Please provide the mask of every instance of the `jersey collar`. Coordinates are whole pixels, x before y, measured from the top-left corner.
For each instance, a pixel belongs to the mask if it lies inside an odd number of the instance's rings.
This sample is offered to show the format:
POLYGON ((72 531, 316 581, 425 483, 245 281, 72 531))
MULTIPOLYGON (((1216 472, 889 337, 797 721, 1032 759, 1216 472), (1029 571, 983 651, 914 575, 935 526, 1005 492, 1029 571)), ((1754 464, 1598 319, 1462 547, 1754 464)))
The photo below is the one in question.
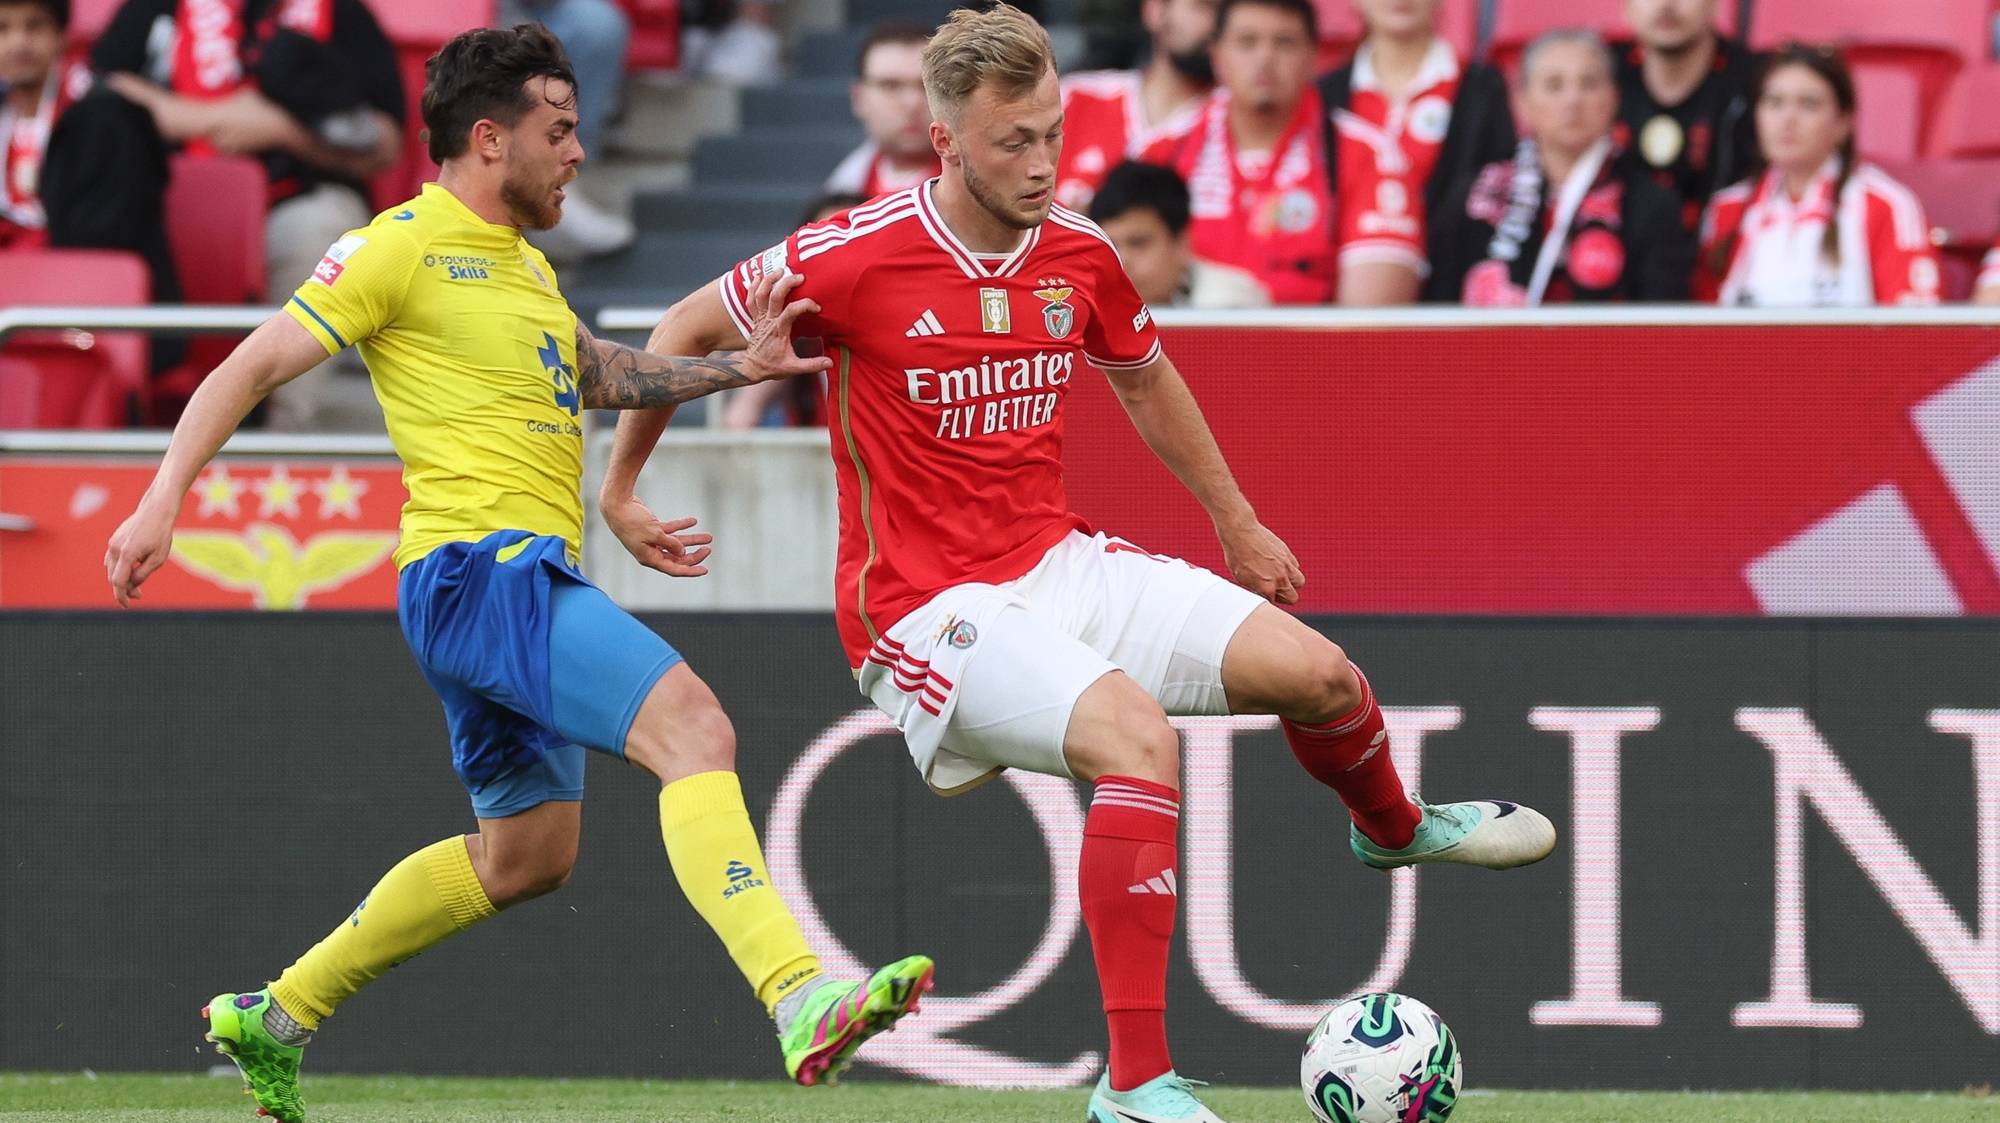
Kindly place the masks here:
MULTIPOLYGON (((1419 70, 1409 89, 1414 94, 1419 94, 1441 83, 1460 77, 1461 70, 1455 51, 1441 38, 1434 37, 1419 70)), ((1380 92, 1379 77, 1372 62, 1372 47, 1365 41, 1357 50, 1354 58, 1351 82, 1351 88, 1355 91, 1380 92)))
POLYGON ((969 249, 951 230, 935 207, 932 194, 939 178, 933 178, 915 188, 918 204, 917 213, 921 223, 932 240, 951 257, 965 275, 973 279, 987 279, 1013 276, 1019 271, 1039 240, 1040 225, 1027 230, 1014 250, 998 261, 990 263, 969 249))
POLYGON ((472 211, 466 204, 450 191, 434 181, 423 183, 420 197, 432 200, 457 213, 462 219, 490 232, 502 234, 518 239, 522 237, 522 231, 516 227, 492 223, 472 211))

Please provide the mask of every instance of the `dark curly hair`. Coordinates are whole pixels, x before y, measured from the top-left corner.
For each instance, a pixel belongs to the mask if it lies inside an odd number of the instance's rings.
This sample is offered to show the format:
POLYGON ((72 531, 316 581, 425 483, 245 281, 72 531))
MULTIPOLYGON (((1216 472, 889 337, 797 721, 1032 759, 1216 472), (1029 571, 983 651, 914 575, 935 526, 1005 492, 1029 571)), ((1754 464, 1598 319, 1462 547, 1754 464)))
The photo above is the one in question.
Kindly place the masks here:
POLYGON ((540 24, 521 24, 510 29, 486 28, 467 31, 453 38, 428 60, 421 107, 429 156, 440 164, 469 150, 471 126, 485 118, 511 127, 535 106, 527 84, 538 77, 559 80, 571 87, 570 99, 557 108, 574 108, 576 79, 562 44, 540 24))

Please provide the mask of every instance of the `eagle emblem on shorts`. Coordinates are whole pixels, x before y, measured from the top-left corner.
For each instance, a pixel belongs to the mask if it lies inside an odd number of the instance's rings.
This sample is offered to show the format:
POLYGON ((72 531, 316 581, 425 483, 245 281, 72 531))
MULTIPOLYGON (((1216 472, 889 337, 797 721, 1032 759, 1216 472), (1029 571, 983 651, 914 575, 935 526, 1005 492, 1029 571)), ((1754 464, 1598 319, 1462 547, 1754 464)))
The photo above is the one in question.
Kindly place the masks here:
POLYGON ((947 637, 947 641, 952 647, 963 650, 972 646, 977 641, 977 631, 974 625, 965 621, 959 621, 951 628, 947 637))
POLYGON ((1034 296, 1044 302, 1043 314, 1045 327, 1052 339, 1063 339, 1073 330, 1075 317, 1074 310, 1067 302, 1075 290, 1073 286, 1061 285, 1034 290, 1034 296))

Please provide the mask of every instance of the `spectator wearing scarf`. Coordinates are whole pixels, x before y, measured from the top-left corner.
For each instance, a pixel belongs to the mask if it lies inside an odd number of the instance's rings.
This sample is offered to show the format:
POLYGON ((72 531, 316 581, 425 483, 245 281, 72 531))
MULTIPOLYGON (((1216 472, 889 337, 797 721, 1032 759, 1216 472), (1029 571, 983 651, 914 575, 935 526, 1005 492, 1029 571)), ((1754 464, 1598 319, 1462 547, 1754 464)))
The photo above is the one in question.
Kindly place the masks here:
POLYGON ((1679 217, 1679 200, 1616 148, 1612 136, 1618 106, 1612 59, 1602 39, 1589 31, 1557 30, 1537 38, 1524 53, 1517 97, 1527 133, 1513 159, 1486 166, 1442 218, 1456 227, 1435 267, 1443 284, 1473 307, 1518 307, 1551 303, 1650 302, 1687 300, 1694 261, 1694 241, 1679 217))

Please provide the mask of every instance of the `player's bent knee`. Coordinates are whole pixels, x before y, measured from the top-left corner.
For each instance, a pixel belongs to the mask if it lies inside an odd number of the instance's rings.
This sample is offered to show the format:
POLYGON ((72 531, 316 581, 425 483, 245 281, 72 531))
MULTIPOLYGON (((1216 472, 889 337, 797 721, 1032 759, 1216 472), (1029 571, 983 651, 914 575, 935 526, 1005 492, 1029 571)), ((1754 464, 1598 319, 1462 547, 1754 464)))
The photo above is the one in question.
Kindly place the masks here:
POLYGON ((711 695, 706 700, 681 707, 665 720, 641 726, 636 722, 627 739, 626 754, 628 760, 647 769, 665 783, 703 772, 734 769, 736 738, 732 722, 711 695))
POLYGON ((1327 641, 1309 646, 1304 657, 1303 688, 1298 703, 1301 712, 1284 715, 1311 724, 1323 723, 1350 713, 1362 700, 1360 677, 1344 652, 1337 644, 1327 641))

